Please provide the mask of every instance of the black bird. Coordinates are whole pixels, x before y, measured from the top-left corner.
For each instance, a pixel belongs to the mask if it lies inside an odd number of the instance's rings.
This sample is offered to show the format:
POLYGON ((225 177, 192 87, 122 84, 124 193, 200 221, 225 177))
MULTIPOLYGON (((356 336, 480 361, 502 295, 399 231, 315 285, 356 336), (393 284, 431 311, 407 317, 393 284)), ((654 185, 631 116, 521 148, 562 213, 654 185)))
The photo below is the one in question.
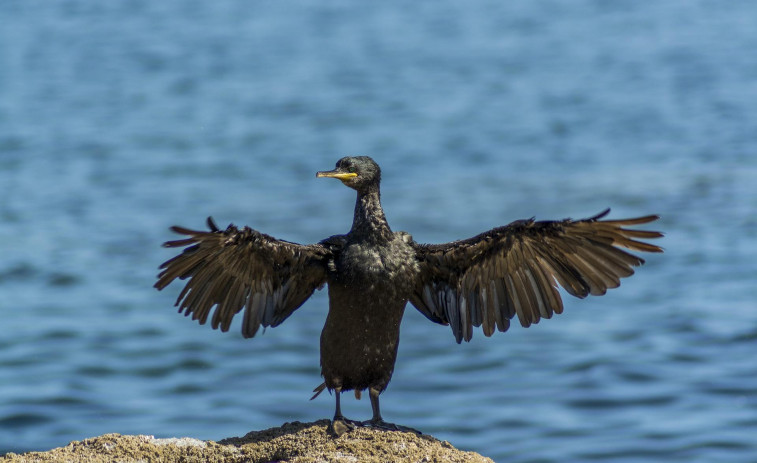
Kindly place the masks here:
POLYGON ((277 239, 247 227, 240 229, 231 224, 223 231, 208 217, 209 231, 197 231, 175 226, 172 230, 189 238, 164 243, 166 247, 186 247, 182 253, 162 264, 155 288, 163 289, 176 278, 189 279, 175 302, 181 312, 204 325, 212 312, 211 327, 227 331, 235 314, 243 311, 242 336, 253 337, 260 326, 278 326, 319 289, 328 283, 329 311, 321 336, 321 373, 325 382, 315 390, 317 396, 325 387, 336 394, 335 424, 342 421, 348 429, 359 424, 391 429, 406 429, 383 421, 379 407, 379 397, 391 379, 397 354, 401 320, 408 301, 431 321, 450 326, 457 342, 471 340, 474 327, 481 327, 486 336, 506 331, 515 315, 524 328, 563 310, 558 284, 573 296, 600 295, 620 285, 620 278, 630 276, 644 260, 619 248, 648 252, 662 252, 662 248, 639 240, 662 237, 660 232, 622 228, 658 220, 656 215, 620 220, 601 220, 610 209, 587 219, 552 221, 519 220, 465 240, 433 245, 417 244, 407 232, 392 232, 380 204, 380 167, 368 156, 340 158, 334 170, 316 173, 316 177, 336 178, 358 192, 352 227, 348 234, 332 236, 316 244, 302 245, 277 239), (354 390, 357 396, 368 388, 373 414, 372 420, 360 423, 343 418, 340 407, 340 392, 354 390))

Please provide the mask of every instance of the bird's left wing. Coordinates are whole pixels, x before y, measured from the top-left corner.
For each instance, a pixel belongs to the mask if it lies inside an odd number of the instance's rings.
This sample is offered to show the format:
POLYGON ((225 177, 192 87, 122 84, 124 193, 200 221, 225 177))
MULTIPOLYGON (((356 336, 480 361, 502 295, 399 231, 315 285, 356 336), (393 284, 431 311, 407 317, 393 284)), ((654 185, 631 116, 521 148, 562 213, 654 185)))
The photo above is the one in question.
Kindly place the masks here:
POLYGON ((186 247, 182 253, 162 264, 155 287, 161 290, 177 278, 188 281, 176 300, 179 311, 204 325, 215 305, 211 323, 213 329, 228 330, 234 315, 244 309, 242 332, 245 338, 254 336, 261 324, 265 327, 278 325, 307 300, 314 291, 326 282, 326 268, 331 255, 329 247, 322 244, 302 245, 277 239, 247 227, 239 229, 232 224, 222 231, 208 218, 209 231, 197 231, 175 226, 170 229, 189 238, 166 242, 164 246, 169 248, 186 247))
POLYGON ((421 276, 410 301, 420 312, 433 321, 450 325, 458 343, 472 338, 472 327, 482 326, 485 335, 490 336, 495 330, 506 331, 515 315, 524 327, 563 311, 562 301, 557 289, 558 283, 570 294, 580 298, 604 294, 607 289, 619 286, 620 278, 633 275, 633 267, 643 264, 644 260, 622 249, 647 252, 662 252, 662 248, 639 240, 661 237, 660 232, 623 228, 655 221, 658 217, 654 215, 630 219, 599 220, 609 213, 609 209, 593 217, 581 220, 543 221, 523 220, 490 230, 470 239, 436 245, 413 244, 421 270, 421 276))

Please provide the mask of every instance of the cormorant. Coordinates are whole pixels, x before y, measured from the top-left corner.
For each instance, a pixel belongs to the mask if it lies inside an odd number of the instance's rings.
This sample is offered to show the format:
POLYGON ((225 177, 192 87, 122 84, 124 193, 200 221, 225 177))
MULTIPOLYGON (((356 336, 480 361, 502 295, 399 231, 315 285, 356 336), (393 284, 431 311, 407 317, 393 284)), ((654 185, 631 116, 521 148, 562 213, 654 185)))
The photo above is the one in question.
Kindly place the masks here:
POLYGON ((408 233, 391 231, 380 204, 380 167, 368 156, 340 158, 334 170, 316 173, 316 177, 335 178, 358 192, 352 227, 348 234, 332 236, 316 244, 303 245, 277 239, 247 227, 240 229, 232 225, 221 231, 209 216, 207 223, 211 231, 196 231, 176 226, 172 230, 189 238, 166 242, 164 247, 186 247, 182 253, 162 264, 156 287, 161 290, 177 278, 188 280, 175 302, 181 312, 204 325, 212 313, 211 326, 227 332, 234 316, 243 310, 242 336, 253 337, 260 327, 278 326, 319 289, 328 283, 329 309, 320 342, 321 373, 325 382, 315 389, 316 397, 325 387, 336 394, 334 423, 343 422, 342 429, 363 425, 393 429, 406 429, 383 421, 379 407, 379 397, 391 379, 397 354, 401 320, 408 301, 431 321, 450 326, 457 342, 471 340, 474 327, 481 327, 486 336, 506 331, 515 315, 524 328, 563 310, 558 284, 573 296, 600 295, 620 285, 620 278, 630 276, 644 260, 619 248, 648 252, 662 252, 662 248, 639 240, 662 237, 660 232, 622 228, 656 221, 656 215, 616 220, 601 220, 610 209, 587 219, 552 221, 519 220, 464 240, 432 245, 416 243, 408 233), (354 390, 357 397, 368 388, 373 413, 372 420, 361 423, 345 419, 340 410, 340 392, 354 390))

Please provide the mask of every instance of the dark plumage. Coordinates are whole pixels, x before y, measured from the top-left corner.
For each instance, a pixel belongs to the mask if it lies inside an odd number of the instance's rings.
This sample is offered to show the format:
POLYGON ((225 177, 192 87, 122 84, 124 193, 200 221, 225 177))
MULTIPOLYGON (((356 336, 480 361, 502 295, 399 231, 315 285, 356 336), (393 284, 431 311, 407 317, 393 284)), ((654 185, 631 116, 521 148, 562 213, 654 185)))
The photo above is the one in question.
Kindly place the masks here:
POLYGON ((333 171, 317 172, 317 177, 335 177, 358 192, 352 228, 346 235, 336 235, 309 246, 276 239, 246 227, 239 229, 232 225, 220 231, 209 217, 209 233, 173 226, 172 230, 189 238, 164 243, 168 247, 186 247, 182 253, 162 264, 156 288, 163 289, 176 278, 188 280, 176 303, 180 311, 204 324, 213 310, 211 326, 227 332, 234 315, 244 310, 242 329, 244 337, 253 337, 260 326, 278 326, 316 290, 328 283, 330 306, 321 337, 321 371, 325 381, 316 394, 327 388, 336 392, 335 421, 357 425, 340 414, 340 392, 369 390, 374 417, 367 424, 398 429, 382 420, 379 408, 379 395, 391 380, 397 353, 400 323, 408 301, 433 322, 450 326, 457 342, 471 339, 474 327, 481 326, 485 335, 507 330, 514 316, 526 327, 563 310, 558 284, 573 296, 601 295, 620 284, 620 278, 630 276, 644 260, 619 248, 648 252, 662 252, 661 248, 639 240, 662 237, 660 232, 622 228, 656 221, 655 215, 623 220, 601 220, 610 209, 588 219, 553 221, 520 220, 469 239, 431 246, 415 243, 408 233, 391 231, 380 204, 380 168, 370 157, 341 158, 333 171))

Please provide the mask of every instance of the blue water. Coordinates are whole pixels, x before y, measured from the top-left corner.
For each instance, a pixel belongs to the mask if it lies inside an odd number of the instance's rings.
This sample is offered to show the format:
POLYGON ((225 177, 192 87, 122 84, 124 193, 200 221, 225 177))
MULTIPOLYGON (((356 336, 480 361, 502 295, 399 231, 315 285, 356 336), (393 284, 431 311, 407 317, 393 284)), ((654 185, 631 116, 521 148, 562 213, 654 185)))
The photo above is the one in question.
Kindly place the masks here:
MULTIPOLYGON (((215 1, 59 2, 8 0, 0 10, 0 452, 43 450, 108 432, 221 439, 295 420, 308 421, 332 416, 334 399, 325 394, 310 403, 310 390, 320 383, 317 343, 328 305, 321 291, 282 326, 245 341, 237 327, 224 335, 177 315, 172 305, 180 287, 159 293, 152 288, 158 264, 172 255, 158 245, 171 237, 169 225, 202 226, 205 216, 252 227, 281 238, 307 244, 349 229, 355 194, 338 183, 313 177, 345 154, 370 154, 383 166, 383 203, 393 229, 410 231, 419 242, 441 242, 467 237, 518 218, 584 217, 611 206, 615 217, 659 213, 666 254, 655 256, 619 289, 599 298, 566 300, 565 314, 539 325, 456 345, 450 329, 432 324, 409 306, 394 378, 381 401, 385 417, 501 461, 516 462, 755 462, 757 455, 757 3, 746 1, 603 1, 269 2, 215 1)), ((344 414, 361 420, 370 417, 369 403, 347 397, 344 414)))

